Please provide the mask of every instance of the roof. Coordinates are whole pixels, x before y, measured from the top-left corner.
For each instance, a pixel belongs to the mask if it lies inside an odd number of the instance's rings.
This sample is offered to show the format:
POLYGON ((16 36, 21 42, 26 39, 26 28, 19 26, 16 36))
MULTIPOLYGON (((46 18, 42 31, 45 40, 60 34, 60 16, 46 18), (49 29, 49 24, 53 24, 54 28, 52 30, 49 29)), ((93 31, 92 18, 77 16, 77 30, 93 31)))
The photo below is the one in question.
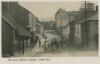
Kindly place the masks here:
POLYGON ((80 11, 66 11, 65 9, 59 8, 57 12, 56 13, 56 14, 60 13, 64 13, 68 14, 72 16, 72 15, 76 16, 80 14, 80 11))
POLYGON ((97 12, 87 18, 87 20, 98 20, 98 13, 97 12))
MULTIPOLYGON (((98 20, 98 12, 96 11, 94 11, 87 14, 87 21, 92 20, 98 20)), ((85 18, 83 14, 83 17, 81 13, 76 19, 74 23, 81 23, 85 22, 85 18)))
POLYGON ((6 20, 16 31, 17 29, 18 34, 21 36, 25 36, 30 37, 31 36, 30 32, 29 32, 22 26, 13 19, 8 13, 4 12, 2 12, 2 18, 6 20))
POLYGON ((57 13, 62 13, 62 12, 66 13, 66 11, 64 9, 60 8, 59 8, 55 15, 59 14, 57 13))
POLYGON ((66 17, 70 16, 70 22, 75 21, 73 20, 77 18, 81 16, 78 16, 82 13, 79 11, 67 11, 61 8, 59 9, 58 10, 55 15, 56 16, 58 15, 56 14, 63 13, 66 15, 68 16, 66 17))

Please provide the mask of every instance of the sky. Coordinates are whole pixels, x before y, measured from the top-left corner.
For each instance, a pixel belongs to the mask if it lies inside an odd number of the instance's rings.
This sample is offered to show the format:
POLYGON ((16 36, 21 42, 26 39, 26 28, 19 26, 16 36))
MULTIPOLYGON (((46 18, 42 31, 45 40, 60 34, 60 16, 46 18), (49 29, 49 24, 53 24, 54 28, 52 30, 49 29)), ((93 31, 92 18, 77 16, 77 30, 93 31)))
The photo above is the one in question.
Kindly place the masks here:
POLYGON ((72 2, 57 2, 53 1, 55 2, 19 2, 20 5, 27 9, 31 12, 37 17, 41 20, 43 20, 52 19, 50 20, 54 19, 54 16, 58 9, 61 8, 66 10, 67 11, 79 10, 81 2, 80 1, 76 2, 78 1, 72 2))

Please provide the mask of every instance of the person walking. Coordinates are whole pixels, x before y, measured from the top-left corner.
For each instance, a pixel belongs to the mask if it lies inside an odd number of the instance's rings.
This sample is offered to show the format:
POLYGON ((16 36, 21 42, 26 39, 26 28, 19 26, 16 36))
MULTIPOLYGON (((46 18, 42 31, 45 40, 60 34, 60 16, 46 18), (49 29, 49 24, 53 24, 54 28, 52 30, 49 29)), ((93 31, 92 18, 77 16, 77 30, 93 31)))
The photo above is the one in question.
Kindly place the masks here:
POLYGON ((39 47, 41 47, 41 41, 39 37, 39 47))

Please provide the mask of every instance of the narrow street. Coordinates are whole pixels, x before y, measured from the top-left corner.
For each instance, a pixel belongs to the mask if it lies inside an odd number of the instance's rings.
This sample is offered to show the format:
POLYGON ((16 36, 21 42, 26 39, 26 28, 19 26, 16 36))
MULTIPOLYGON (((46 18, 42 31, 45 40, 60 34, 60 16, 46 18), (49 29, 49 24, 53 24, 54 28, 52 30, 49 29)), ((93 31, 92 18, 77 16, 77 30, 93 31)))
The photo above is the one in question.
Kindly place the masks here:
POLYGON ((78 2, 55 2, 51 2, 53 3, 47 2, 37 2, 36 4, 33 2, 21 3, 23 2, 2 2, 2 31, 1 29, 2 35, 2 57, 47 57, 61 57, 80 56, 98 56, 99 45, 98 22, 98 4, 95 2, 89 1, 82 1, 78 2), (41 8, 45 8, 46 9, 41 9, 41 8), (73 7, 68 7, 71 6, 73 7))
MULTIPOLYGON (((49 52, 44 52, 44 48, 43 47, 45 46, 43 46, 45 39, 41 37, 40 40, 41 38, 41 47, 39 44, 39 40, 33 49, 32 48, 31 52, 28 52, 22 56, 25 57, 65 57, 78 56, 78 57, 83 56, 97 56, 98 54, 97 50, 80 50, 73 48, 74 49, 70 48, 66 49, 65 51, 61 51, 61 53, 55 53, 51 51, 49 52)), ((60 37, 57 35, 55 34, 57 33, 52 33, 52 32, 48 30, 49 31, 46 31, 47 38, 48 40, 52 39, 56 37, 60 37)), ((66 46, 66 48, 67 48, 67 47, 66 46)))

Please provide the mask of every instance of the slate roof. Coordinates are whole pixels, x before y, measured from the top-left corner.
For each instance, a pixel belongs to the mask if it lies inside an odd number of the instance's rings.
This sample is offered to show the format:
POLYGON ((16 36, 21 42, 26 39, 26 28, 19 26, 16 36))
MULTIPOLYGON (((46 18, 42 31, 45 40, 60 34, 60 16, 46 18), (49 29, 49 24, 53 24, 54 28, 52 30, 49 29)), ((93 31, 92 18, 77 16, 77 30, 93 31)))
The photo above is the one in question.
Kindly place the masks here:
POLYGON ((95 13, 88 17, 87 20, 98 20, 98 12, 95 12, 95 13))
POLYGON ((23 26, 22 26, 13 19, 8 13, 4 12, 2 12, 2 18, 6 20, 16 31, 17 29, 18 34, 21 36, 31 37, 30 31, 29 33, 23 26))
MULTIPOLYGON (((98 20, 98 12, 96 11, 94 11, 87 14, 87 21, 90 20, 98 20)), ((85 22, 85 18, 84 15, 81 14, 78 16, 77 17, 74 21, 74 23, 81 23, 85 22)))

